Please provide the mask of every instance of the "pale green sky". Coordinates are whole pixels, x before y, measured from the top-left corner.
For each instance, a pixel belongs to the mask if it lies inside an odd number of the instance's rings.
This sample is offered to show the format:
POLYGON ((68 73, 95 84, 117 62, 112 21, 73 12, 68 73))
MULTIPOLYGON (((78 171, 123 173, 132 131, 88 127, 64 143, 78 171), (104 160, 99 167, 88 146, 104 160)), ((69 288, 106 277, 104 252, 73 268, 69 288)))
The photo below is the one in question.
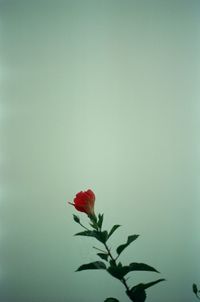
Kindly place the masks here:
POLYGON ((160 284, 149 290, 148 302, 190 302, 195 301, 191 288, 193 281, 200 284, 199 193, 199 93, 200 65, 199 61, 200 45, 200 4, 199 0, 105 1, 88 0, 62 1, 8 1, 0 1, 1 41, 1 107, 2 143, 1 160, 4 172, 1 188, 2 195, 1 210, 1 284, 0 301, 5 302, 102 302, 108 296, 119 298, 121 302, 128 301, 120 284, 104 272, 73 272, 81 263, 97 260, 92 240, 72 237, 79 229, 72 220, 73 208, 66 206, 66 200, 71 200, 78 191, 92 188, 96 195, 96 212, 105 212, 105 227, 109 227, 116 223, 124 225, 112 240, 113 246, 123 242, 129 234, 140 233, 140 238, 124 254, 121 260, 125 263, 131 261, 145 262, 157 268, 162 274, 144 273, 132 274, 129 281, 131 285, 138 282, 148 282, 160 277, 166 278, 167 282, 160 284))

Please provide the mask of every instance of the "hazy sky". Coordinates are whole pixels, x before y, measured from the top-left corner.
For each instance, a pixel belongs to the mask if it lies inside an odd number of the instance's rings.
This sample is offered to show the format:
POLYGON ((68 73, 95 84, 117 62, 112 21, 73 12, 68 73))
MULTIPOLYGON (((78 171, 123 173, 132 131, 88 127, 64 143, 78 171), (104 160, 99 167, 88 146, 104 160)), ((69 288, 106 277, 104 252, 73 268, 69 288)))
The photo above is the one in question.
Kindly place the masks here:
MULTIPOLYGON (((73 208, 65 204, 67 200, 72 200, 77 192, 91 188, 96 193, 96 212, 105 212, 105 229, 116 223, 123 225, 110 243, 114 246, 125 241, 127 236, 134 233, 142 235, 122 256, 122 262, 144 262, 157 268, 162 273, 130 273, 129 285, 151 281, 160 278, 167 278, 166 282, 155 286, 148 291, 148 302, 189 302, 196 301, 191 288, 193 281, 200 285, 199 192, 199 139, 200 19, 200 0, 194 0, 122 0, 21 1, 0 1, 0 31, 1 101, 0 107, 1 137, 1 165, 4 171, 0 189, 1 195, 1 231, 0 274, 1 282, 0 301, 6 302, 103 302, 106 297, 113 296, 123 302, 128 301, 121 284, 103 271, 74 273, 78 265, 97 260, 92 240, 72 236, 81 229, 72 221, 73 208)), ((87 223, 84 213, 81 218, 87 223)))

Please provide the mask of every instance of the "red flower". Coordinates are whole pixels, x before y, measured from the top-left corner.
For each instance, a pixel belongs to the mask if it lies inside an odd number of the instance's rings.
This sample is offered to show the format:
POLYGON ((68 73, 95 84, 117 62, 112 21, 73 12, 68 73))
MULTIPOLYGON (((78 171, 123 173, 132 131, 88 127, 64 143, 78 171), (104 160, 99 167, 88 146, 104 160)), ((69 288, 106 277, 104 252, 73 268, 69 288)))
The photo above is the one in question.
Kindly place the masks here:
POLYGON ((78 211, 86 213, 89 216, 95 216, 94 210, 95 196, 94 192, 90 189, 84 192, 82 191, 76 194, 76 196, 74 199, 74 203, 70 203, 69 201, 69 204, 73 205, 78 211))

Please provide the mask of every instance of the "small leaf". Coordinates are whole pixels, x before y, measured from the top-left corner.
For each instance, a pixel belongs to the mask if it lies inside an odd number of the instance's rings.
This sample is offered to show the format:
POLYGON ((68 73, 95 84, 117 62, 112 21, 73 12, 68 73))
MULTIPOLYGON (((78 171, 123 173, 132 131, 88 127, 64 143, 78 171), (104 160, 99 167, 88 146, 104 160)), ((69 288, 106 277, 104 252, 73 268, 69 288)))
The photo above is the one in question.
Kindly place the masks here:
POLYGON ((129 268, 129 272, 134 271, 151 271, 159 273, 156 269, 146 264, 142 263, 130 263, 129 268))
POLYGON ((76 271, 88 270, 93 269, 106 269, 106 265, 102 262, 101 261, 97 261, 95 262, 94 262, 86 264, 81 265, 76 271))
POLYGON ((193 284, 192 289, 193 287, 193 291, 197 298, 200 299, 199 295, 198 294, 200 291, 199 289, 198 291, 198 288, 196 284, 193 284))
POLYGON ((87 236, 96 238, 96 239, 102 243, 105 243, 107 241, 107 237, 108 235, 107 231, 102 231, 104 232, 94 230, 92 231, 89 230, 87 231, 80 232, 75 234, 75 236, 87 236))
POLYGON ((106 243, 106 242, 108 238, 108 232, 106 231, 101 231, 103 232, 98 232, 98 240, 102 242, 102 243, 106 243))
POLYGON ((122 266, 122 264, 121 263, 117 264, 113 261, 110 261, 110 265, 107 270, 112 276, 120 280, 129 272, 128 267, 129 266, 122 266))
POLYGON ((138 285, 132 287, 127 294, 136 301, 144 301, 146 299, 146 295, 145 290, 150 287, 160 282, 165 281, 165 279, 157 279, 159 280, 155 280, 155 281, 144 284, 143 283, 137 284, 138 285))
POLYGON ((118 302, 120 301, 114 298, 110 297, 105 300, 103 301, 106 302, 118 302))
POLYGON ((116 250, 119 256, 125 248, 131 243, 136 240, 139 236, 140 235, 131 235, 130 237, 129 235, 126 243, 119 246, 116 250))
POLYGON ((146 299, 146 293, 143 287, 141 286, 144 284, 139 284, 135 286, 130 290, 127 290, 126 292, 128 296, 129 296, 132 301, 139 302, 144 302, 146 299))
POLYGON ((98 217, 99 220, 98 220, 97 224, 100 229, 101 229, 103 221, 104 214, 99 214, 98 217))
POLYGON ((81 232, 75 234, 75 236, 83 236, 96 237, 95 231, 91 231, 90 230, 81 232))
POLYGON ((110 231, 108 235, 108 238, 112 236, 111 235, 117 230, 118 227, 119 229, 120 225, 114 225, 110 231))
POLYGON ((198 293, 198 289, 196 284, 192 284, 194 285, 192 286, 194 294, 197 294, 198 293))
POLYGON ((144 302, 146 299, 146 294, 145 290, 150 287, 160 282, 166 280, 164 279, 158 279, 158 280, 144 284, 143 283, 137 284, 138 285, 132 287, 131 290, 127 291, 127 294, 130 298, 131 299, 136 302, 144 302))
POLYGON ((76 223, 80 223, 80 219, 77 215, 73 214, 73 218, 76 223))
POLYGON ((135 271, 149 271, 158 272, 157 270, 150 266, 143 263, 132 263, 128 266, 121 266, 123 265, 119 262, 116 266, 116 263, 110 261, 110 266, 107 270, 110 274, 116 278, 121 280, 124 276, 130 272, 135 271))
POLYGON ((104 253, 97 253, 98 256, 102 259, 108 261, 108 259, 109 255, 104 253))
POLYGON ((144 289, 146 289, 160 282, 165 281, 166 281, 166 280, 162 278, 163 279, 159 279, 148 283, 144 284, 144 289))

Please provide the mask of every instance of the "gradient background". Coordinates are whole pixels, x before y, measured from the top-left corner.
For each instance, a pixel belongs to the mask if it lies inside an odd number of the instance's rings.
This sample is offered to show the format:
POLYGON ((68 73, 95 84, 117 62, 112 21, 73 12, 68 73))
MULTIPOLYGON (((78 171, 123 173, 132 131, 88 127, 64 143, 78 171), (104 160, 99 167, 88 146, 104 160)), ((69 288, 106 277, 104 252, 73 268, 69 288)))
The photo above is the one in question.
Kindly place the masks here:
MULTIPOLYGON (((72 201, 76 192, 90 188, 96 193, 96 212, 105 212, 105 227, 110 228, 115 222, 123 225, 110 242, 114 246, 125 241, 128 234, 138 233, 142 236, 121 255, 122 262, 140 261, 156 267, 162 274, 133 272, 128 283, 147 282, 164 277, 168 280, 148 290, 148 302, 189 302, 196 301, 191 288, 193 281, 200 285, 199 188, 199 124, 200 105, 199 100, 200 60, 200 0, 137 1, 121 0, 21 1, 0 1, 1 47, 0 65, 1 69, 1 163, 4 173, 0 188, 1 196, 1 255, 0 277, 1 281, 0 302, 102 302, 106 297, 113 296, 123 302, 128 301, 121 284, 103 271, 89 271, 74 273, 75 269, 83 263, 97 260, 93 239, 72 237, 80 228, 72 219, 73 208, 66 205, 66 200, 72 201)), ((82 220, 87 223, 87 217, 83 213, 82 220)))

